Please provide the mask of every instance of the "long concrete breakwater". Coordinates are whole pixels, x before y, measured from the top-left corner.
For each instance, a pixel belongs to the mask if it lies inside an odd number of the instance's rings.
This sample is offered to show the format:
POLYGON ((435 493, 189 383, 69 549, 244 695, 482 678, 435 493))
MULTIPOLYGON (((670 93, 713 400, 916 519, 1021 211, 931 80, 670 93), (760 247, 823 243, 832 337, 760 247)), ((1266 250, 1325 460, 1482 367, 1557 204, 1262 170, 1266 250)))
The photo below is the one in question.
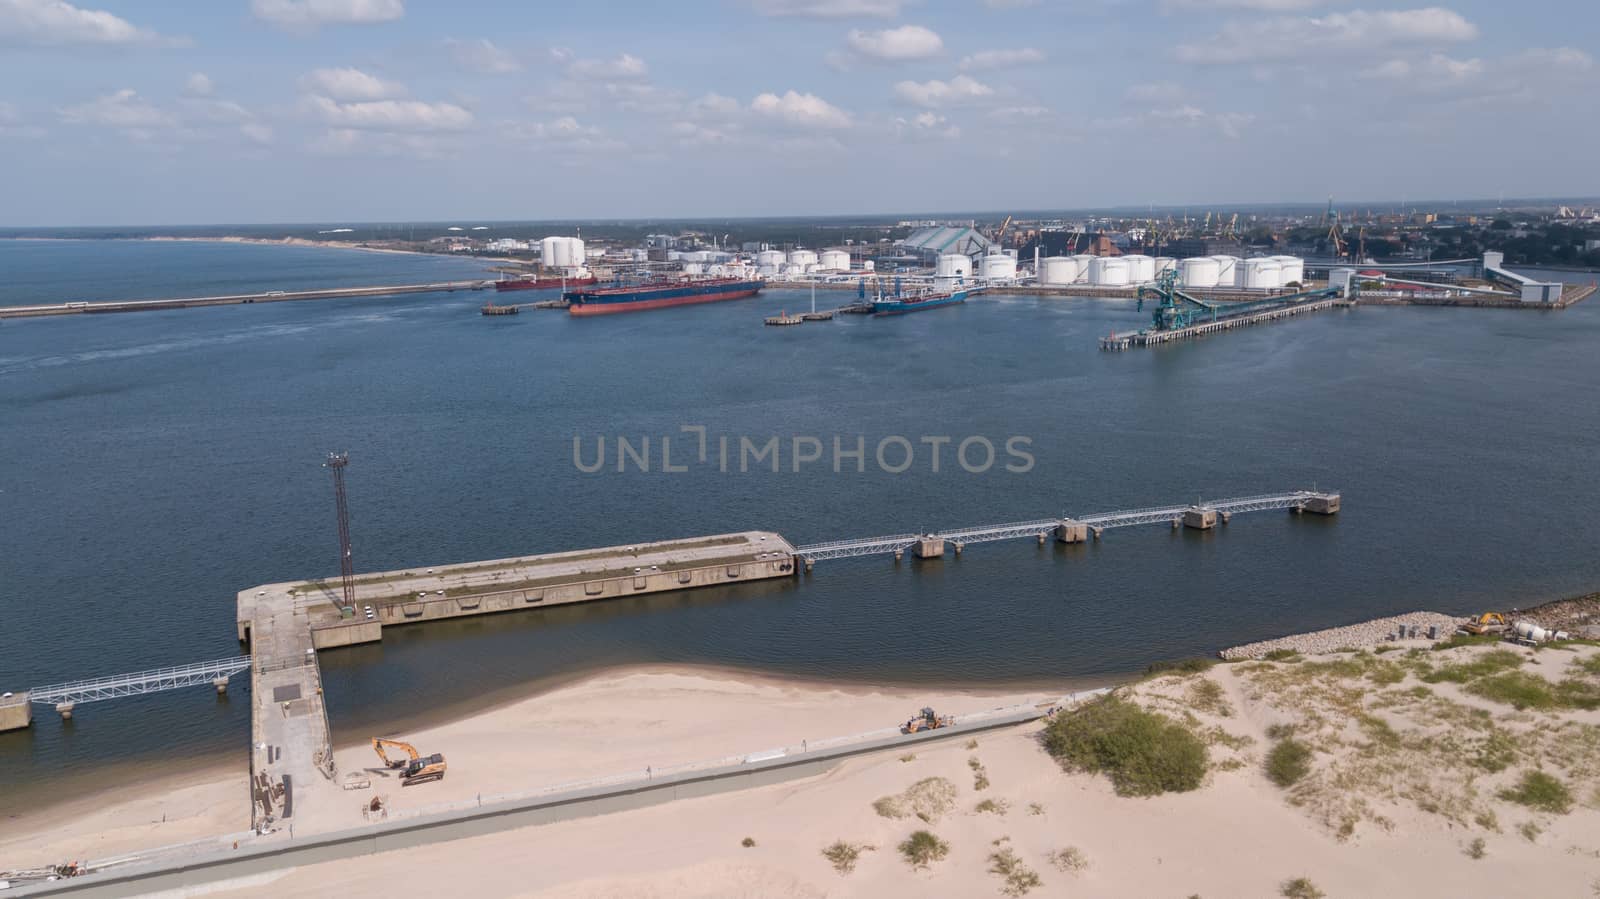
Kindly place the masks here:
POLYGON ((0 306, 0 319, 167 310, 201 307, 325 299, 369 297, 482 289, 488 281, 474 280, 402 285, 386 285, 290 291, 277 290, 253 293, 198 297, 112 301, 86 301, 14 306, 0 306))

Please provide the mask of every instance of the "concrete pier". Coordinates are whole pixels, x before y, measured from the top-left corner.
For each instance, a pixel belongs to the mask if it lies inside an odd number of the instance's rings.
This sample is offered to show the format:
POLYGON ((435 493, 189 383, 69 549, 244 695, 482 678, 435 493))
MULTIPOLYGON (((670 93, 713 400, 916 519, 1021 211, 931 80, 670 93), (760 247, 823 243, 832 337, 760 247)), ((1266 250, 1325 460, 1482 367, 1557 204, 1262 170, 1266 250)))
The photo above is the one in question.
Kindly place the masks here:
POLYGON ((269 291, 260 293, 181 298, 113 301, 89 301, 0 307, 0 319, 11 318, 129 312, 321 299, 388 296, 408 294, 483 289, 489 282, 482 280, 472 280, 419 284, 337 288, 290 291, 269 291))
POLYGON ((31 725, 32 706, 30 692, 24 691, 0 699, 0 732, 26 728, 31 725))
POLYGON ((1183 526, 1191 529, 1208 530, 1216 526, 1218 519, 1218 513, 1212 509, 1201 507, 1193 507, 1185 512, 1182 521, 1183 526))
POLYGON ((60 715, 63 720, 71 720, 76 703, 72 702, 63 702, 56 704, 55 709, 60 715))
POLYGON ((1309 497, 1304 506, 1304 511, 1325 515, 1333 515, 1339 513, 1341 498, 1340 494, 1329 494, 1309 497))
POLYGON ((945 541, 940 538, 929 536, 920 540, 914 549, 915 556, 920 559, 927 559, 940 558, 944 555, 945 547, 945 541))

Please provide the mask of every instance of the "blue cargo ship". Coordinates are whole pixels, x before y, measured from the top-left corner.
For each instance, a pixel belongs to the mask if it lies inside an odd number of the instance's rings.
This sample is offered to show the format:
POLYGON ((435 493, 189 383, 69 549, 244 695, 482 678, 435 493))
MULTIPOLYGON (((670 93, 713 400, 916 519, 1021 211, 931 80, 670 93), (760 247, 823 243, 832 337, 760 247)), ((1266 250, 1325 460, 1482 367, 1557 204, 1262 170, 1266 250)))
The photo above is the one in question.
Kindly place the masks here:
POLYGON ((622 286, 590 287, 564 292, 563 297, 569 304, 569 314, 576 316, 601 315, 745 298, 756 295, 765 284, 761 279, 716 278, 693 281, 664 281, 622 286))

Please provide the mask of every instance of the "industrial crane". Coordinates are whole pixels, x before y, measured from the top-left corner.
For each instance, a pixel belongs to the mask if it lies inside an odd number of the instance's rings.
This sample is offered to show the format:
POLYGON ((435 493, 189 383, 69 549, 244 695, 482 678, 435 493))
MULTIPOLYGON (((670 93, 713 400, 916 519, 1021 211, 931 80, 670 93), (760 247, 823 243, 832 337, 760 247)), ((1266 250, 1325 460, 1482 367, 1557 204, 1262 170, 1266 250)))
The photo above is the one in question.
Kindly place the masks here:
POLYGON ((994 240, 996 247, 1000 246, 1004 235, 1009 226, 1013 220, 1013 216, 1008 215, 997 232, 994 240))

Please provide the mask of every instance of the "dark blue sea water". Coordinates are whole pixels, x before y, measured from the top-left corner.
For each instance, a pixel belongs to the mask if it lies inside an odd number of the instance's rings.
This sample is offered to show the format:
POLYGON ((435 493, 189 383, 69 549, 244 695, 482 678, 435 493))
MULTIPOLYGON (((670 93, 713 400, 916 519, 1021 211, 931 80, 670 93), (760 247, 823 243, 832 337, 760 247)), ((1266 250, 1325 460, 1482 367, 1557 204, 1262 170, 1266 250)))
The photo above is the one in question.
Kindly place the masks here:
MULTIPOLYGON (((374 570, 765 527, 798 543, 1090 512, 1317 485, 1344 491, 1341 516, 1244 515, 1213 533, 1113 530, 1101 544, 1067 547, 1020 542, 973 546, 960 559, 897 565, 883 558, 820 563, 810 578, 387 630, 382 645, 322 654, 335 735, 355 739, 395 719, 443 713, 551 678, 630 662, 705 663, 864 682, 1000 684, 1118 676, 1161 658, 1203 653, 1244 641, 1422 607, 1457 612, 1583 593, 1600 583, 1600 483, 1591 475, 1600 433, 1600 300, 1562 311, 1372 308, 1325 313, 1156 350, 1101 354, 1096 337, 1143 322, 1132 301, 992 297, 921 315, 764 329, 762 316, 808 308, 805 294, 773 289, 757 300, 577 321, 554 311, 485 319, 476 292, 0 322, 0 690, 235 654, 234 594, 254 584, 337 572, 337 541, 325 452, 346 449, 356 568, 374 570), (904 475, 879 470, 871 448, 893 436, 1031 438, 1032 471, 966 473, 947 448, 937 475, 924 456, 904 475), (673 436, 673 463, 689 461, 694 424, 709 429, 712 462, 675 473, 575 469, 572 438, 650 440, 673 436), (721 471, 715 463, 716 437, 782 438, 784 470, 721 471), (834 436, 868 445, 866 473, 826 465, 834 436), (793 437, 821 440, 825 461, 788 471, 793 437)), ((249 245, 0 241, 0 303, 143 297, 479 276, 482 262, 249 245)), ((84 706, 69 725, 44 708, 30 731, 0 735, 0 807, 27 791, 130 760, 177 771, 193 756, 245 750, 248 697, 219 701, 199 690, 84 706)))

